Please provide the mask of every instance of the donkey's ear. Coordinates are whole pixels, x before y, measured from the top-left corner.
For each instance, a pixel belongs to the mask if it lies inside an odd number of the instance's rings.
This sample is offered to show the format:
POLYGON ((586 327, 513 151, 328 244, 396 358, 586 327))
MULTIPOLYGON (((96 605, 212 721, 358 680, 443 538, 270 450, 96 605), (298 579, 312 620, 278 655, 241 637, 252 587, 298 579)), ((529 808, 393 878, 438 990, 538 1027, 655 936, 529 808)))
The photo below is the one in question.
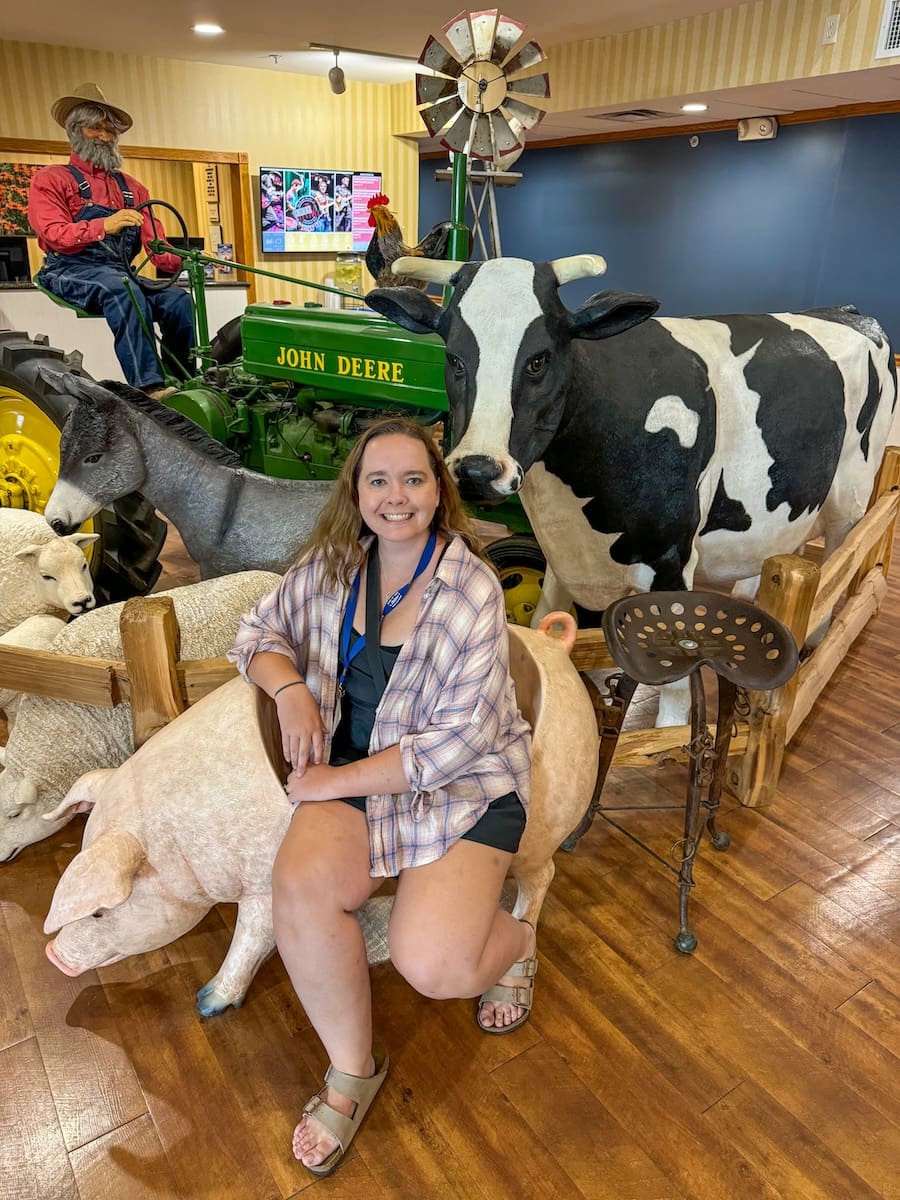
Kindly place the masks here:
POLYGON ((74 385, 73 391, 81 400, 86 402, 97 411, 102 413, 112 411, 116 408, 117 396, 110 386, 109 381, 98 382, 84 377, 78 377, 74 385))

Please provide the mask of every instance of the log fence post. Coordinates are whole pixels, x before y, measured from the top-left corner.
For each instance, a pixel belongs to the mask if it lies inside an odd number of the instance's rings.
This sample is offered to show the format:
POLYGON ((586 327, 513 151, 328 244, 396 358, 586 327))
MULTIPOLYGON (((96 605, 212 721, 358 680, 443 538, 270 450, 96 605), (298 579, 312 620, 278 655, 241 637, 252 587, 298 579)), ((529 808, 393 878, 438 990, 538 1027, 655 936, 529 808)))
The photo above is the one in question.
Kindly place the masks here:
MULTIPOLYGON (((766 805, 774 800, 787 738, 788 723, 797 687, 797 674, 782 687, 772 691, 748 692, 749 706, 747 746, 744 755, 729 762, 725 779, 725 788, 744 805, 750 807, 766 805)), ((819 578, 819 569, 812 561, 790 554, 770 557, 763 563, 757 605, 779 620, 790 630, 799 648, 803 647, 819 578)))
MULTIPOLYGON (((862 581, 873 567, 878 566, 886 578, 890 567, 895 530, 894 523, 890 524, 877 545, 873 547, 862 563, 850 586, 849 593, 857 591, 862 581)), ((869 506, 869 510, 883 495, 900 490, 900 447, 890 445, 885 451, 881 466, 875 482, 869 506)))
POLYGON ((132 598, 125 603, 120 621, 120 629, 123 653, 129 679, 135 749, 139 748, 156 732, 180 714, 185 707, 178 680, 176 665, 180 657, 180 631, 171 597, 152 596, 132 598))

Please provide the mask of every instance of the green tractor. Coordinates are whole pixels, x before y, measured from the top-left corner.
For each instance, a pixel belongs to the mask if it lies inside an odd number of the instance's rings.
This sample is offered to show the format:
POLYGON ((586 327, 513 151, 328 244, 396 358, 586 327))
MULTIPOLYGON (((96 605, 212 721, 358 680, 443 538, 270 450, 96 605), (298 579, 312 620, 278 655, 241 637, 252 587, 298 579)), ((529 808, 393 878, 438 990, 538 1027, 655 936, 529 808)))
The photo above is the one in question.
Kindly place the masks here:
MULTIPOLYGON (((166 377, 178 390, 165 402, 238 454, 247 468, 267 475, 295 479, 334 479, 354 439, 370 421, 400 412, 428 424, 443 425, 449 412, 444 383, 444 347, 438 336, 412 336, 373 312, 271 303, 251 303, 242 316, 209 339, 203 286, 204 264, 221 262, 196 250, 177 250, 160 241, 150 248, 178 253, 184 258, 193 302, 200 373, 187 381, 166 377)), ((56 480, 60 431, 71 402, 45 382, 37 369, 48 362, 58 370, 81 371, 81 356, 52 348, 45 338, 0 330, 0 506, 43 511, 56 480)), ((100 600, 115 600, 147 592, 158 578, 165 525, 141 496, 132 493, 84 527, 100 534, 91 563, 100 600)), ((502 577, 510 620, 527 625, 539 598, 545 563, 518 500, 477 515, 503 523, 517 535, 493 542, 488 549, 502 577)), ((449 245, 449 257, 466 258, 468 231, 455 215, 449 245)), ((465 177, 465 157, 456 156, 454 215, 462 212, 465 177)), ((300 281, 241 264, 228 265, 295 284, 300 281)), ((162 201, 148 201, 149 206, 169 209, 187 239, 183 217, 162 201)), ((123 272, 134 277, 143 265, 123 264, 123 272)), ((345 296, 339 289, 306 284, 345 296)))

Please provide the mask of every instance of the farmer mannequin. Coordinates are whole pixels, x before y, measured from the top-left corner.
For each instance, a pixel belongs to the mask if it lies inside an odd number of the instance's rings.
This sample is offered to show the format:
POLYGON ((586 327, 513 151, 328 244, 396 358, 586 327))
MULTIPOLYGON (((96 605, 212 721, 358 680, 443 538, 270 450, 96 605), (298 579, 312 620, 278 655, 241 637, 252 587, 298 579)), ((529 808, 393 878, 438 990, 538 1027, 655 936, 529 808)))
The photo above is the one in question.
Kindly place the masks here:
MULTIPOLYGON (((163 227, 145 210, 136 213, 135 207, 150 197, 145 186, 122 172, 118 138, 133 125, 129 113, 107 102, 98 85, 89 83, 76 88, 74 94, 57 99, 50 111, 55 121, 64 127, 72 151, 68 163, 45 166, 34 175, 29 191, 28 218, 47 257, 36 279, 41 285, 65 301, 105 317, 114 334, 116 354, 128 383, 159 400, 176 390, 164 386, 158 359, 143 331, 140 319, 123 282, 123 258, 130 262, 154 238, 165 237, 163 227)), ((190 372, 190 347, 193 340, 192 313, 189 296, 176 286, 154 293, 132 284, 135 299, 148 328, 158 321, 164 349, 190 372)), ((152 264, 165 271, 178 272, 182 262, 176 255, 153 255, 152 264)))

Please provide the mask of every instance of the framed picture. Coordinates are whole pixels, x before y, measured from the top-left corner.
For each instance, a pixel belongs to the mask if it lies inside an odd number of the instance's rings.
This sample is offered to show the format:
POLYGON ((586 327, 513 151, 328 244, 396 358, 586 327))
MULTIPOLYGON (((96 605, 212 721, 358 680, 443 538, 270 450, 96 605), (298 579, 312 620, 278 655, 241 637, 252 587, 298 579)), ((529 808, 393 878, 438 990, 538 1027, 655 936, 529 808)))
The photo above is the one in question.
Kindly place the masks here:
POLYGON ((34 174, 41 169, 40 165, 22 163, 0 162, 0 236, 13 236, 17 235, 34 236, 26 215, 29 187, 34 174))

